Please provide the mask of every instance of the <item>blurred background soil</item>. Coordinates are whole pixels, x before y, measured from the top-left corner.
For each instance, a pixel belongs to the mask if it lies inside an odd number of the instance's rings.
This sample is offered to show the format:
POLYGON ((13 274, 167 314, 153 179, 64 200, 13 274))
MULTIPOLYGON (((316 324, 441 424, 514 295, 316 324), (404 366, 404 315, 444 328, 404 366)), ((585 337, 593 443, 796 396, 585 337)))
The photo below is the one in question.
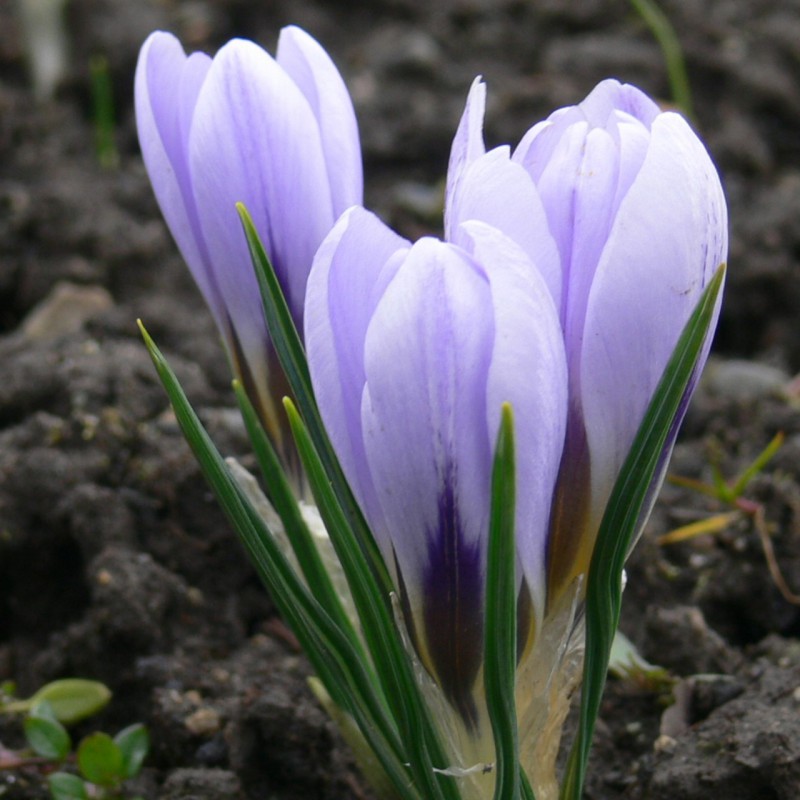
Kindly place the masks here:
MULTIPOLYGON (((670 96, 663 57, 650 32, 624 0, 263 0, 65 0, 69 66, 51 99, 35 99, 15 3, 0 0, 0 681, 14 679, 23 695, 60 676, 102 679, 115 693, 109 708, 85 728, 113 731, 138 720, 150 728, 154 748, 135 790, 144 798, 331 800, 371 797, 339 736, 306 687, 307 664, 255 577, 184 444, 134 324, 140 316, 168 356, 222 451, 252 464, 229 387, 228 371, 212 323, 162 222, 141 162, 133 121, 132 82, 137 50, 151 29, 170 29, 190 48, 213 52, 231 36, 245 36, 273 49, 281 25, 299 23, 328 47, 353 93, 364 145, 367 204, 411 238, 438 230, 449 144, 473 77, 482 73, 488 84, 487 142, 514 143, 531 124, 559 106, 577 102, 604 76, 632 82, 666 102, 670 96), (89 63, 99 55, 107 60, 113 89, 118 166, 102 167, 96 155, 89 63)), ((746 468, 779 430, 787 436, 781 450, 744 493, 749 504, 718 531, 679 544, 661 545, 657 538, 677 526, 735 509, 688 489, 668 484, 628 569, 623 628, 648 660, 665 668, 676 682, 610 679, 585 795, 596 800, 647 799, 796 800, 800 792, 800 611, 789 591, 800 592, 800 383, 791 380, 800 370, 800 1, 789 0, 663 0, 688 60, 698 128, 721 170, 730 203, 731 251, 726 299, 712 363, 692 406, 673 460, 673 473, 709 481, 714 462, 730 478, 746 468)), ((39 772, 0 773, 0 794, 7 800, 45 797, 39 772)), ((0 742, 19 747, 19 723, 0 722, 0 742)))

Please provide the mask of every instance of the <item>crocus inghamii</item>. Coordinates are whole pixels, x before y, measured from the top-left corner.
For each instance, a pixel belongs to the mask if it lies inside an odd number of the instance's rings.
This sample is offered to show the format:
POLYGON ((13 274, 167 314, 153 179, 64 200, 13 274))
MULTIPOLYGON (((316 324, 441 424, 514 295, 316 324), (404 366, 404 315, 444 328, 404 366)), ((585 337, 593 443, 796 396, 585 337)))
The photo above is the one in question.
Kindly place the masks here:
POLYGON ((455 229, 449 244, 426 237, 412 246, 362 208, 346 211, 318 252, 308 285, 306 308, 306 341, 311 374, 322 417, 345 472, 395 577, 408 630, 419 656, 477 747, 459 747, 463 758, 492 758, 477 746, 486 732, 485 712, 476 685, 482 664, 484 581, 493 450, 503 403, 510 402, 515 410, 518 447, 526 456, 518 461, 519 499, 517 511, 521 645, 527 644, 545 606, 547 528, 567 420, 567 367, 557 310, 543 278, 522 248, 496 229, 480 221, 466 221, 455 229))
MULTIPOLYGON (((549 530, 547 594, 551 602, 587 570, 595 538, 609 495, 659 380, 681 332, 711 276, 727 255, 727 212, 719 177, 702 143, 679 113, 660 111, 656 104, 637 88, 611 80, 602 81, 580 105, 560 109, 528 131, 512 154, 505 146, 485 153, 482 131, 486 86, 475 80, 453 145, 448 180, 446 223, 448 236, 463 219, 478 218, 493 223, 519 242, 541 270, 559 312, 568 361, 569 401, 567 432, 549 530)), ((708 351, 710 336, 662 458, 661 478, 681 418, 708 351)))
MULTIPOLYGON (((518 657, 526 683, 522 691, 547 695, 553 686, 547 667, 562 660, 571 617, 564 609, 579 601, 600 520, 615 481, 675 345, 710 278, 727 254, 726 209, 717 173, 701 143, 678 113, 664 113, 637 88, 604 81, 578 106, 562 109, 530 130, 513 153, 505 146, 486 153, 481 135, 485 87, 476 80, 453 145, 448 178, 444 242, 426 238, 411 246, 362 209, 348 210, 318 250, 307 288, 305 330, 309 367, 322 418, 348 478, 394 576, 410 638, 423 665, 444 694, 460 729, 456 751, 464 768, 491 758, 481 684, 485 565, 493 442, 504 401, 514 408, 517 448, 518 657), (551 621, 558 615, 562 629, 554 633, 551 621)), ((555 738, 556 746, 522 746, 523 752, 547 752, 548 766, 526 764, 529 774, 551 770, 565 706, 562 702, 555 718, 546 710, 531 735, 555 738)), ((659 481, 694 379, 670 432, 658 473, 659 481)), ((537 797, 553 797, 552 781, 537 797)), ((699 374, 708 344, 694 371, 699 374)))
POLYGON ((343 210, 362 200, 362 172, 359 139, 354 111, 344 82, 327 54, 315 40, 295 26, 282 29, 275 58, 250 41, 232 40, 212 59, 199 52, 187 57, 178 41, 169 33, 155 32, 143 43, 135 78, 136 119, 144 161, 163 215, 216 321, 232 365, 279 448, 285 448, 273 395, 281 397, 280 374, 270 374, 274 365, 257 284, 235 204, 245 203, 272 261, 298 328, 302 325, 306 281, 316 249, 343 210))

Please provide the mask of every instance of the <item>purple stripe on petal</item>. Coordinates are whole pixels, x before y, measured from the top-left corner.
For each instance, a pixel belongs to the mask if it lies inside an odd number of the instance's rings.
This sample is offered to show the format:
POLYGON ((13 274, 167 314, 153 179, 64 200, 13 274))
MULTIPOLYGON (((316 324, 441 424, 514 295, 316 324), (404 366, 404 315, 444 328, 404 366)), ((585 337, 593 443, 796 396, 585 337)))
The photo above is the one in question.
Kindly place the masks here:
POLYGON ((438 497, 438 528, 427 532, 428 545, 427 562, 423 572, 423 614, 427 651, 437 678, 449 701, 459 712, 468 728, 473 729, 477 723, 477 711, 472 691, 482 661, 483 639, 483 598, 484 592, 483 543, 479 540, 468 541, 465 535, 455 492, 455 466, 451 462, 447 469, 438 497))

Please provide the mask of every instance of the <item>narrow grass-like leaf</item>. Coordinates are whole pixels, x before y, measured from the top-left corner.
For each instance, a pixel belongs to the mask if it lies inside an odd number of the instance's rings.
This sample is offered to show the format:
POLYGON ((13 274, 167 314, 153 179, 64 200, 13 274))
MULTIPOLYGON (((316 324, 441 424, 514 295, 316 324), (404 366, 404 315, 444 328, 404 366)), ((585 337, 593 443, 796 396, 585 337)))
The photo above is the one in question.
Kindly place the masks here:
POLYGON ((428 709, 422 697, 413 674, 411 662, 402 642, 390 608, 382 596, 382 592, 350 527, 305 425, 293 403, 287 398, 284 402, 297 448, 321 515, 340 559, 360 618, 365 639, 389 703, 398 722, 402 738, 409 749, 410 765, 422 796, 428 800, 458 798, 458 792, 451 778, 434 772, 434 767, 442 768, 444 756, 428 709))
MULTIPOLYGON (((260 420, 241 383, 235 380, 233 385, 248 435, 261 470, 271 502, 281 520, 308 587, 321 606, 326 609, 336 624, 350 639, 355 649, 362 652, 362 645, 325 568, 311 534, 302 516, 296 499, 273 446, 262 425, 260 420)), ((367 664, 364 653, 361 660, 367 664)))
POLYGON ((432 721, 415 681, 411 664, 395 625, 390 600, 394 587, 380 552, 348 485, 322 423, 313 393, 304 350, 276 275, 246 208, 237 204, 261 293, 269 334, 302 416, 296 415, 293 434, 306 438, 304 467, 316 475, 315 497, 348 581, 377 674, 400 729, 403 741, 412 749, 408 757, 419 788, 425 798, 458 798, 458 793, 452 780, 435 774, 432 767, 444 764, 444 756, 432 721))
POLYGON ((282 615, 297 636, 317 675, 334 701, 352 715, 402 800, 420 800, 420 796, 412 787, 404 745, 398 736, 396 727, 373 684, 371 676, 348 639, 303 584, 281 552, 265 523, 256 512, 236 482, 188 401, 177 379, 161 353, 140 323, 142 334, 157 371, 171 401, 179 424, 219 502, 234 526, 251 560, 282 615))
POLYGON ((691 94, 691 89, 682 48, 674 29, 668 17, 658 6, 654 0, 630 0, 631 4, 652 32, 662 51, 666 66, 673 103, 691 120, 694 115, 691 94))
POLYGON ((304 349, 276 274, 245 206, 239 202, 237 206, 250 252, 262 299, 268 331, 282 368, 291 388, 295 401, 308 428, 313 443, 351 528, 354 532, 357 545, 363 550, 369 565, 387 598, 393 589, 392 581, 373 536, 349 487, 323 425, 314 396, 304 349))
POLYGON ((521 767, 520 772, 521 785, 520 790, 522 800, 536 800, 534 793, 530 785, 527 775, 521 767))
POLYGON ((487 706, 495 743, 495 800, 520 800, 520 772, 518 732, 515 699, 517 640, 515 519, 516 483, 513 414, 510 404, 504 404, 501 413, 501 422, 497 437, 492 474, 490 518, 485 587, 484 654, 484 684, 487 706))
POLYGON ((588 575, 585 603, 586 615, 586 645, 579 728, 571 751, 561 795, 564 800, 580 800, 595 722, 598 715, 615 633, 618 626, 622 596, 622 571, 649 491, 663 454, 666 441, 686 392, 708 333, 724 278, 725 266, 721 265, 705 290, 696 308, 685 327, 656 390, 614 487, 601 523, 588 575))

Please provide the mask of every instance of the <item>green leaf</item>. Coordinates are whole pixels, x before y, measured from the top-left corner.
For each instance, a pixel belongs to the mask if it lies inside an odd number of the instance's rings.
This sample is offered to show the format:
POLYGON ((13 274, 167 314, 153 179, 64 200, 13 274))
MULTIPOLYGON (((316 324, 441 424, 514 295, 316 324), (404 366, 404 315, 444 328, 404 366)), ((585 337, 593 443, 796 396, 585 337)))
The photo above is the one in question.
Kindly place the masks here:
POLYGON ((362 550, 386 598, 394 589, 391 578, 372 534, 350 489, 324 427, 316 404, 304 349, 276 274, 245 206, 239 202, 237 207, 242 223, 260 290, 269 334, 294 397, 317 453, 343 512, 354 534, 355 541, 362 550))
POLYGON ((316 546, 301 513, 296 499, 273 446, 262 425, 240 381, 234 381, 234 389, 250 440, 253 446, 271 501, 283 524, 286 533, 309 588, 319 602, 328 612, 343 632, 347 634, 356 649, 361 650, 361 643, 323 564, 316 546))
POLYGON ((377 673, 382 682, 387 700, 398 723, 403 743, 409 748, 410 764, 424 798, 458 798, 457 790, 451 778, 435 772, 433 768, 446 762, 433 721, 415 680, 410 659, 401 640, 388 600, 381 591, 340 505, 306 427, 293 403, 287 397, 284 401, 295 442, 317 505, 335 548, 348 581, 364 634, 377 673))
POLYGON ((27 699, 9 701, 0 707, 0 711, 10 713, 25 713, 39 703, 46 702, 51 706, 57 719, 65 724, 72 724, 97 713, 106 706, 112 695, 110 691, 104 684, 90 680, 69 678, 54 681, 41 688, 31 697, 27 699))
POLYGON ((652 32, 662 51, 666 65, 668 79, 673 101, 690 120, 694 117, 690 85, 682 48, 674 28, 668 17, 659 7, 654 0, 630 0, 631 4, 652 32))
POLYGON ((670 688, 675 682, 666 669, 650 663, 640 654, 635 645, 618 629, 615 634, 610 653, 608 669, 609 673, 616 677, 621 679, 634 681, 653 690, 670 688))
POLYGON ((484 650, 484 685, 488 712, 493 731, 496 755, 494 800, 519 800, 521 792, 518 732, 515 697, 517 646, 517 630, 515 516, 516 491, 515 448, 512 410, 510 404, 503 404, 496 444, 492 474, 490 520, 487 556, 485 593, 484 650))
POLYGON ((234 479, 188 401, 172 370, 140 322, 140 329, 156 369, 171 401, 179 424, 220 504, 234 526, 253 564, 284 618, 297 636, 315 671, 333 700, 352 715, 403 800, 420 800, 409 776, 404 746, 398 736, 395 722, 388 714, 381 695, 373 683, 370 672, 347 638, 302 583, 281 552, 263 519, 256 512, 234 479))
POLYGON ((71 748, 70 736, 64 727, 56 718, 51 706, 44 701, 34 706, 24 721, 24 732, 29 746, 41 757, 52 760, 61 761, 67 756, 71 748))
POLYGON ((52 773, 48 778, 49 789, 53 800, 88 800, 88 796, 85 785, 83 780, 77 776, 69 773, 61 772, 52 773))
POLYGON ((40 688, 27 702, 33 705, 46 701, 51 707, 57 719, 63 723, 69 725, 96 714, 106 706, 112 697, 111 691, 102 683, 90 680, 70 678, 53 681, 40 688))
POLYGON ((82 740, 78 747, 77 754, 77 761, 79 769, 84 778, 93 783, 106 788, 116 786, 125 779, 123 754, 119 745, 107 734, 103 732, 95 732, 82 740))
POLYGON ((457 789, 451 779, 434 773, 433 767, 446 764, 434 725, 415 680, 412 666, 395 625, 390 600, 394 587, 380 552, 347 483, 323 425, 316 405, 304 350, 275 272, 245 206, 237 204, 261 293, 269 334, 302 416, 296 413, 292 431, 300 450, 298 436, 307 438, 301 455, 321 513, 348 581, 383 693, 398 725, 402 742, 409 748, 408 761, 417 783, 416 789, 428 800, 458 797, 457 789), (316 481, 312 480, 310 469, 316 474, 316 481))
POLYGON ((615 633, 619 622, 622 594, 622 572, 656 473, 663 455, 666 441, 690 382, 709 330, 725 274, 725 266, 721 265, 710 282, 682 333, 653 397, 614 487, 601 523, 590 566, 585 603, 586 615, 586 646, 579 729, 571 751, 561 795, 564 800, 580 800, 594 727, 599 710, 615 633))
POLYGON ((130 778, 136 776, 139 772, 150 748, 150 739, 148 730, 143 724, 138 723, 127 727, 121 731, 114 737, 114 741, 117 745, 122 755, 122 774, 124 778, 130 778))

